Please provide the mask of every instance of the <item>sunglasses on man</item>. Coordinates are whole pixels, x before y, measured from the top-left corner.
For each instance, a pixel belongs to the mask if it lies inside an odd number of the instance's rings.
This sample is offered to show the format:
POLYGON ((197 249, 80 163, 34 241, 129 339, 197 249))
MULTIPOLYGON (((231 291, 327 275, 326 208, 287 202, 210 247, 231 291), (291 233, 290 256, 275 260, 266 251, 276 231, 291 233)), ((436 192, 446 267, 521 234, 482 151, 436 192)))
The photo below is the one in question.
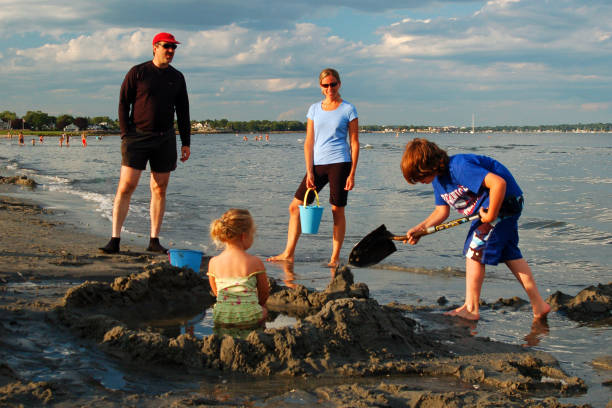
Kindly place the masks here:
POLYGON ((173 50, 177 48, 177 45, 173 43, 166 43, 162 44, 159 44, 165 49, 173 49, 173 50))

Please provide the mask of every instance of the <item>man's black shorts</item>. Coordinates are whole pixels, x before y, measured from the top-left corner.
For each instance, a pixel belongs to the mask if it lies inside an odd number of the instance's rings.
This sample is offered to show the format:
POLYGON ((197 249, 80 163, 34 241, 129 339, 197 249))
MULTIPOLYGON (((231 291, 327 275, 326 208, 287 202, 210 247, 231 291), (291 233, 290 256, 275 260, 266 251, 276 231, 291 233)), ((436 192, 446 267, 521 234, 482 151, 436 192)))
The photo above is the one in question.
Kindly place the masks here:
POLYGON ((162 173, 170 172, 176 169, 177 165, 177 150, 176 135, 174 129, 163 132, 144 132, 137 130, 133 131, 122 137, 121 151, 122 153, 122 165, 140 170, 144 170, 148 160, 151 171, 162 173))
MULTIPOLYGON (((347 203, 348 191, 344 189, 346 185, 346 181, 351 171, 352 161, 322 165, 314 165, 315 185, 317 193, 329 182, 330 186, 330 195, 329 202, 338 207, 345 207, 347 203)), ((307 190, 306 185, 306 177, 304 177, 294 196, 298 199, 303 200, 307 190)), ((311 204, 315 197, 313 193, 310 193, 307 198, 307 204, 311 204)))

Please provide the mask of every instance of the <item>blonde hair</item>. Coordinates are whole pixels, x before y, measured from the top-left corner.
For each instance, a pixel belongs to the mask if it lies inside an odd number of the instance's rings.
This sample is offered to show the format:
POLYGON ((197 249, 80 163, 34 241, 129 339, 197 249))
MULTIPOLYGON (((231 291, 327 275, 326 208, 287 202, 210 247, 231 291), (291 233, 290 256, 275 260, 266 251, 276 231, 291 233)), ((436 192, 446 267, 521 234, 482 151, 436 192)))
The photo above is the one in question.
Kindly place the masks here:
POLYGON ((321 71, 321 72, 319 76, 319 83, 321 83, 323 79, 330 75, 331 75, 340 83, 341 83, 340 76, 338 72, 335 69, 331 68, 326 68, 321 71))
POLYGON ((232 208, 225 212, 220 218, 213 221, 210 225, 210 235, 217 246, 230 242, 238 238, 244 233, 249 233, 254 234, 256 228, 252 217, 249 211, 245 209, 240 209, 232 208))

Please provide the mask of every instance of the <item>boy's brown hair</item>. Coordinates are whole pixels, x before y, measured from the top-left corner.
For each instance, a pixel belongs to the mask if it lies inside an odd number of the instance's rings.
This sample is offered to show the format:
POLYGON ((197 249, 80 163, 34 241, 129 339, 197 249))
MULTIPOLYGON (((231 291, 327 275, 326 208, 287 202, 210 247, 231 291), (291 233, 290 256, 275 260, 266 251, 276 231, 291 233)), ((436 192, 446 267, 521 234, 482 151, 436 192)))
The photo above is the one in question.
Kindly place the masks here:
POLYGON ((423 180, 428 177, 445 173, 447 171, 449 159, 447 154, 444 150, 440 148, 434 143, 422 138, 416 138, 407 144, 402 158, 401 167, 403 175, 406 180, 409 184, 415 184, 423 180))

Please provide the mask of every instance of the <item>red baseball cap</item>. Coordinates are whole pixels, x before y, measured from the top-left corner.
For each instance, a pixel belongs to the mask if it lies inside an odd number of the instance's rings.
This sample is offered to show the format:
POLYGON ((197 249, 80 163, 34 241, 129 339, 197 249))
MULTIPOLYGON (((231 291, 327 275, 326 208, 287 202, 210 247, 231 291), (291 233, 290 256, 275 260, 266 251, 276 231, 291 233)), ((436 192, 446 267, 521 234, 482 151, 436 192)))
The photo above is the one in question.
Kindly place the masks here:
POLYGON ((158 42, 164 42, 169 43, 180 44, 180 42, 176 40, 174 36, 172 34, 165 32, 161 32, 154 36, 152 43, 153 45, 157 43, 158 42))

